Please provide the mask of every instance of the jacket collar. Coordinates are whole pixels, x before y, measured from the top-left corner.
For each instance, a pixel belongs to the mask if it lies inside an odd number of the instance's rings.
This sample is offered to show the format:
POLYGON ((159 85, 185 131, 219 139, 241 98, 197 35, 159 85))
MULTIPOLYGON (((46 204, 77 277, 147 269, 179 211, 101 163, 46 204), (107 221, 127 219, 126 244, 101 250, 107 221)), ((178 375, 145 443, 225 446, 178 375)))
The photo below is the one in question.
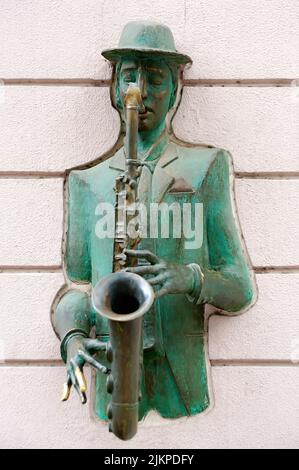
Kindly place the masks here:
MULTIPOLYGON (((152 202, 161 202, 166 192, 174 182, 174 177, 172 174, 171 169, 172 163, 179 158, 177 153, 176 146, 173 142, 169 142, 169 135, 165 132, 159 140, 153 145, 148 153, 148 157, 151 156, 151 161, 158 159, 157 163, 154 170, 152 184, 152 202)), ((122 147, 111 160, 109 167, 114 170, 123 171, 125 170, 125 157, 124 148, 122 147)))
MULTIPOLYGON (((170 146, 172 151, 174 150, 173 145, 169 142, 169 137, 166 131, 164 131, 156 142, 152 146, 144 158, 144 160, 154 161, 157 159, 159 159, 157 163, 161 168, 163 168, 178 158, 177 153, 169 150, 170 146)), ((125 152, 123 146, 111 159, 109 166, 109 168, 121 171, 125 171, 125 152)))

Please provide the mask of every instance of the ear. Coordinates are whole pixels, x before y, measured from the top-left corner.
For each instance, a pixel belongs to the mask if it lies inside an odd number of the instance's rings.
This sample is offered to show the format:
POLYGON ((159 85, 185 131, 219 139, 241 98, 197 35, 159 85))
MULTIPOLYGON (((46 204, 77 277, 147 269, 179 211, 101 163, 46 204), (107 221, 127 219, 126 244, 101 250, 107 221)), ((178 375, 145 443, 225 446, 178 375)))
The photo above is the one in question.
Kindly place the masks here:
POLYGON ((121 98, 119 83, 119 72, 120 66, 121 65, 117 64, 113 67, 112 81, 111 94, 114 107, 116 107, 119 111, 123 110, 123 104, 121 98))
POLYGON ((178 89, 177 85, 174 85, 173 83, 172 92, 170 97, 169 106, 169 110, 173 107, 176 101, 177 93, 177 89, 178 89))
POLYGON ((116 83, 115 98, 115 102, 117 109, 122 110, 123 108, 123 104, 121 99, 120 90, 118 84, 119 83, 116 83))
POLYGON ((178 89, 179 79, 179 68, 175 65, 168 64, 169 69, 171 74, 172 86, 172 90, 169 103, 169 110, 174 106, 176 102, 178 89))

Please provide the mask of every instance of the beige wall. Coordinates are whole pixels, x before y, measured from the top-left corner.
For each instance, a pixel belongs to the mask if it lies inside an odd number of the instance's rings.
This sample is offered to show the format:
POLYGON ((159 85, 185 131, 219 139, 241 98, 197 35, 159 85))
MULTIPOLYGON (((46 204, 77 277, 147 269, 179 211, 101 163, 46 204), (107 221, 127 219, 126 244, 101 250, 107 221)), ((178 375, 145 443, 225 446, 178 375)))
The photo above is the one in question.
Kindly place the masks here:
POLYGON ((299 358, 299 250, 298 246, 299 194, 299 92, 295 85, 299 75, 299 2, 295 0, 125 0, 54 0, 0 0, 0 209, 1 218, 0 231, 0 447, 196 448, 207 447, 299 447, 299 370, 296 362, 299 358), (178 49, 194 57, 194 64, 186 73, 186 85, 181 105, 174 122, 174 129, 179 137, 192 142, 202 141, 229 149, 233 154, 236 173, 236 198, 245 239, 257 276, 259 300, 250 311, 237 318, 212 317, 209 326, 209 347, 216 406, 209 414, 178 422, 166 423, 154 416, 141 426, 137 437, 128 443, 122 443, 108 433, 106 427, 90 420, 88 407, 81 407, 76 395, 65 405, 59 401, 65 370, 59 359, 59 344, 51 329, 49 311, 53 297, 63 283, 60 252, 62 232, 63 200, 63 175, 66 168, 93 160, 112 146, 118 136, 118 117, 109 102, 109 68, 100 55, 102 48, 115 45, 123 25, 129 20, 146 18, 165 22, 173 29, 178 49))

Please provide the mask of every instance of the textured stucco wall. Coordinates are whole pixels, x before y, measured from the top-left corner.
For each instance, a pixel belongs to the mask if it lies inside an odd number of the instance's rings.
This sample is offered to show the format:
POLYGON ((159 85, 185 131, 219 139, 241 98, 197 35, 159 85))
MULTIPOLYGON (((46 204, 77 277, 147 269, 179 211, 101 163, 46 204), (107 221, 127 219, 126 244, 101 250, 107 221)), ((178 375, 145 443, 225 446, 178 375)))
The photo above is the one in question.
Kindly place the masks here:
POLYGON ((299 370, 296 362, 299 358, 299 251, 298 247, 299 195, 299 95, 296 79, 299 86, 299 0, 75 0, 0 0, 0 216, 0 447, 178 448, 233 447, 299 447, 299 370), (137 437, 125 444, 108 434, 106 427, 90 420, 88 407, 82 407, 74 394, 66 405, 59 402, 65 371, 59 359, 59 344, 50 327, 49 311, 54 295, 63 283, 60 252, 62 232, 64 172, 66 168, 93 160, 112 146, 118 135, 118 118, 109 101, 109 68, 100 55, 101 50, 116 43, 123 25, 130 20, 144 18, 165 22, 173 29, 178 49, 194 57, 194 64, 186 73, 186 85, 180 109, 175 117, 174 128, 179 137, 192 142, 202 141, 229 149, 233 154, 236 173, 236 198, 244 235, 251 259, 257 273, 259 299, 256 305, 243 316, 232 318, 212 316, 209 326, 209 342, 215 403, 214 409, 207 415, 170 423, 153 416, 141 426, 137 437))

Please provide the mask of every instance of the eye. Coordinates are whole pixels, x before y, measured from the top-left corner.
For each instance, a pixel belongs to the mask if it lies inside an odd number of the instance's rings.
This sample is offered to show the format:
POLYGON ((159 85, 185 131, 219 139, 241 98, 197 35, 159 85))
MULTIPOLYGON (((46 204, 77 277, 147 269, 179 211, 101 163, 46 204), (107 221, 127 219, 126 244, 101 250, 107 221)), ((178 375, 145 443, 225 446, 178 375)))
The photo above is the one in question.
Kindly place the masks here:
POLYGON ((136 73, 135 71, 131 71, 127 70, 129 71, 123 71, 122 74, 123 80, 127 83, 136 81, 135 80, 136 73))
POLYGON ((164 82, 163 81, 160 75, 158 74, 150 74, 149 77, 149 82, 153 85, 159 86, 160 85, 164 82))

